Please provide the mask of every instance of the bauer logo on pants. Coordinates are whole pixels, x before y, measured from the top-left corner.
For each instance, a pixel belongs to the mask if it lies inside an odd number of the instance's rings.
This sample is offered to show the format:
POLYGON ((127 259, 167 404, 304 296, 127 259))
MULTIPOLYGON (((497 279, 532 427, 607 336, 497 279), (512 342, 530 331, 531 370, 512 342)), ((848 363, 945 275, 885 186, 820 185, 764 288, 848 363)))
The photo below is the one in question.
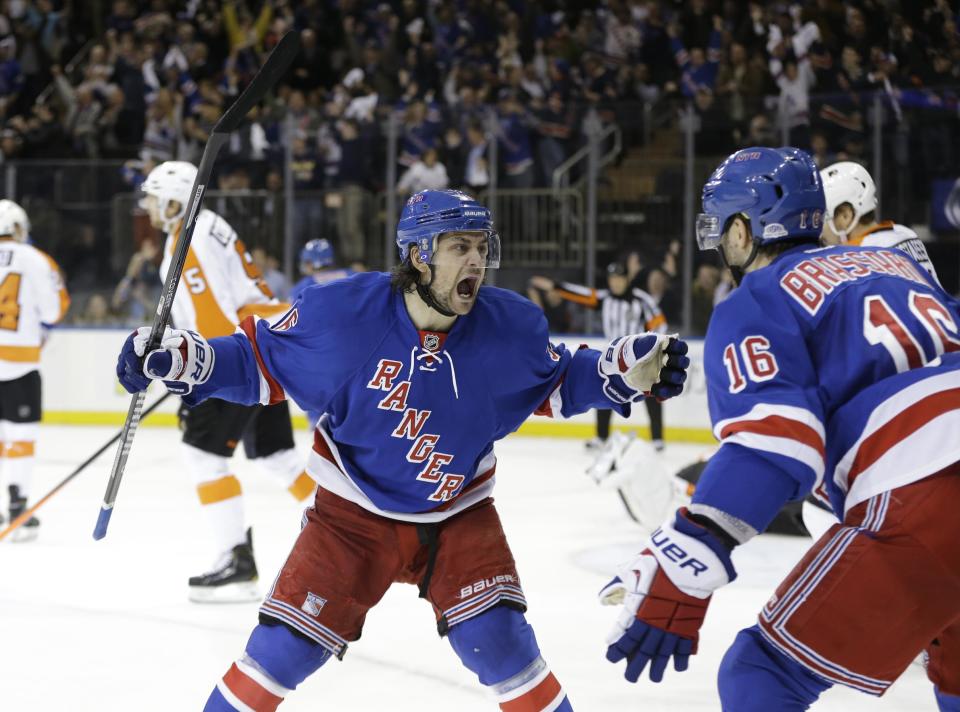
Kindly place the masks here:
POLYGON ((327 600, 312 593, 308 593, 306 599, 301 607, 303 611, 315 617, 319 615, 327 600))

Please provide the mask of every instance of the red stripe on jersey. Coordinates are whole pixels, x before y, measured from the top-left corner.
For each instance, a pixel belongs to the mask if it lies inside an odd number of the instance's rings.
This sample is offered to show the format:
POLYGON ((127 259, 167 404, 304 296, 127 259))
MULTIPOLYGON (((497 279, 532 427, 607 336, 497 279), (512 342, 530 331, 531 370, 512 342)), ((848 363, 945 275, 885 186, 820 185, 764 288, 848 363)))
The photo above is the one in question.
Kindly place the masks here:
POLYGON ((333 464, 338 469, 342 470, 337 462, 337 460, 324 437, 320 434, 319 429, 315 429, 314 434, 314 441, 313 450, 319 455, 333 464))
POLYGON ((861 443, 847 478, 849 487, 858 475, 871 466, 891 448, 905 439, 934 419, 952 410, 960 409, 960 387, 930 395, 908 407, 869 436, 861 443))
POLYGON ((559 414, 554 413, 551 403, 551 399, 555 393, 557 393, 561 387, 565 379, 565 374, 563 374, 548 396, 537 408, 534 412, 534 415, 552 417, 559 414))
POLYGON ((224 682, 231 692, 242 702, 257 712, 274 712, 283 700, 283 698, 275 695, 264 688, 254 680, 242 672, 234 662, 224 677, 224 682))
POLYGON ((485 483, 495 475, 496 465, 478 476, 466 487, 457 494, 455 498, 429 511, 444 511, 448 509, 460 498, 465 494, 485 483))
POLYGON ((767 436, 788 438, 809 446, 817 451, 821 457, 825 457, 825 449, 823 440, 817 431, 805 424, 796 420, 774 415, 758 420, 745 420, 732 423, 724 427, 720 434, 720 439, 722 440, 738 432, 744 432, 767 436))
POLYGON ((555 700, 562 690, 560 684, 552 673, 548 673, 547 677, 535 687, 519 697, 509 701, 500 703, 500 707, 503 712, 540 712, 546 709, 549 704, 555 700))
POLYGON ((249 316, 241 322, 240 327, 243 332, 247 337, 254 353, 259 370, 264 377, 268 385, 269 391, 269 404, 272 405, 283 401, 286 397, 282 387, 269 372, 264 363, 256 340, 256 323, 253 316, 249 316))

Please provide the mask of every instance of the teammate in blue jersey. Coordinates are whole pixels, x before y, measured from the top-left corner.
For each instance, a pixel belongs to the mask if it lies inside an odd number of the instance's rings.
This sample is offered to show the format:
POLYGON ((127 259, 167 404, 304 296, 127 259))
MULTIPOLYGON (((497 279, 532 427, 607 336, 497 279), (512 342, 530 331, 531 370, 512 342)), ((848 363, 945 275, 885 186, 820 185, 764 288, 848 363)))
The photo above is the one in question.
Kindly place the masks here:
POLYGON ((493 442, 516 430, 533 412, 566 416, 596 407, 613 407, 623 414, 647 392, 664 399, 680 393, 688 363, 685 343, 659 333, 616 337, 602 353, 584 348, 573 353, 550 344, 545 316, 534 304, 516 294, 482 284, 486 270, 499 266, 500 242, 487 208, 461 192, 428 190, 411 196, 403 210, 396 235, 401 265, 391 274, 365 273, 305 291, 293 308, 276 322, 245 320, 240 334, 207 342, 192 332, 170 331, 162 348, 144 357, 132 338, 123 346, 117 374, 128 391, 143 389, 151 378, 161 378, 193 403, 210 396, 246 403, 272 403, 290 397, 306 410, 322 412, 308 469, 320 485, 299 537, 260 610, 260 620, 243 653, 212 692, 205 710, 274 710, 286 694, 332 657, 343 658, 349 642, 358 640, 366 614, 394 581, 414 584, 433 607, 439 628, 461 660, 495 696, 502 709, 526 712, 573 709, 542 657, 525 616, 526 600, 491 497, 496 461, 493 442))
POLYGON ((724 711, 802 711, 836 683, 880 696, 923 649, 941 710, 960 710, 960 520, 956 515, 960 483, 960 307, 912 257, 892 247, 819 246, 825 199, 817 170, 809 156, 798 149, 747 148, 732 155, 717 168, 703 189, 703 209, 696 226, 701 249, 716 248, 741 284, 714 312, 706 338, 704 359, 711 419, 721 447, 705 468, 691 503, 653 533, 642 553, 601 592, 603 602, 624 604, 606 655, 613 663, 626 659, 626 678, 635 682, 649 662, 651 679, 659 682, 671 657, 677 671, 686 669, 713 591, 736 578, 730 551, 764 529, 785 503, 812 492, 829 502, 840 521, 828 530, 783 582, 761 612, 757 625, 740 632, 724 657, 719 673, 719 691, 724 711))
POLYGON ((290 293, 291 302, 299 299, 305 289, 311 286, 327 283, 353 275, 355 271, 349 268, 336 268, 335 263, 335 256, 333 248, 329 241, 325 239, 320 238, 308 241, 300 253, 300 270, 303 277, 295 284, 290 293))

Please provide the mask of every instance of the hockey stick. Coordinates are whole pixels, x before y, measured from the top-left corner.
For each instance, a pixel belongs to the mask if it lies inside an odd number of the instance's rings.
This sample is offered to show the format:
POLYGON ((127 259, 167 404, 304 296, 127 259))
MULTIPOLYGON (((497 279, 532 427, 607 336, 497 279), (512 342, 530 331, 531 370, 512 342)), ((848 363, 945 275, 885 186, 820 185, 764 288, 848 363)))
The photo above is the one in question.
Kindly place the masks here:
MULTIPOLYGON (((171 262, 146 348, 146 353, 158 348, 169 317, 178 284, 188 252, 202 198, 218 152, 252 107, 259 102, 288 69, 299 49, 299 35, 291 30, 283 37, 268 57, 263 66, 240 96, 223 115, 214 127, 204 149, 171 262)), ((134 436, 138 427, 144 400, 144 392, 139 392, 132 397, 103 501, 93 535, 97 541, 105 536, 134 436)))
MULTIPOLYGON (((121 437, 121 431, 116 434, 93 454, 31 507, 10 522, 8 526, 0 531, 0 541, 24 524, 31 516, 68 483, 85 469, 121 437)), ((171 393, 165 393, 145 410, 140 417, 145 417, 151 413, 169 397, 171 393)))

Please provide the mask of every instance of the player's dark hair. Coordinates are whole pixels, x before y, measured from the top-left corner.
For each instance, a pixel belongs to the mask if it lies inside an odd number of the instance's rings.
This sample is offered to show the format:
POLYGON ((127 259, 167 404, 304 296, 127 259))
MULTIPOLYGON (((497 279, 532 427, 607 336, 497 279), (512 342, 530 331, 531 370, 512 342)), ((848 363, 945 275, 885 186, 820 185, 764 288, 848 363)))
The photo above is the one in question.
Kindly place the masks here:
POLYGON ((391 269, 391 288, 398 292, 402 293, 411 291, 415 289, 419 281, 419 273, 408 258, 391 269))
POLYGON ((862 215, 859 219, 859 225, 864 226, 871 224, 876 222, 876 210, 872 210, 862 215))

